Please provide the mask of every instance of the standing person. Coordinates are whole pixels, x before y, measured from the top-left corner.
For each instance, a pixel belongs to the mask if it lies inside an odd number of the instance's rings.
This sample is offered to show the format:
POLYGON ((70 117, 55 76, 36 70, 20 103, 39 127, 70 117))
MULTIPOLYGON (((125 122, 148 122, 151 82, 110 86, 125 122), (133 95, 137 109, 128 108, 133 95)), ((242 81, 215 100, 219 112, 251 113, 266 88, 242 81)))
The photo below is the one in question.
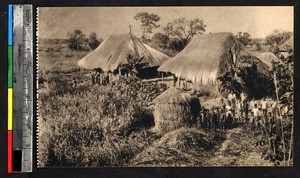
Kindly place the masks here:
POLYGON ((175 87, 176 83, 176 76, 175 75, 171 75, 174 77, 172 77, 173 83, 173 87, 175 87))
POLYGON ((95 77, 94 72, 91 72, 92 85, 96 84, 95 83, 95 77))
POLYGON ((218 109, 219 108, 215 107, 213 113, 213 128, 215 129, 219 128, 219 114, 218 109))
POLYGON ((240 124, 241 120, 241 102, 238 100, 236 100, 235 110, 234 114, 235 113, 234 117, 235 115, 235 122, 238 124, 240 124))
POLYGON ((251 111, 254 107, 254 103, 255 104, 254 98, 252 98, 249 104, 249 108, 251 111))
POLYGON ((224 112, 226 105, 223 98, 221 98, 221 108, 224 112))
POLYGON ((252 109, 253 117, 253 121, 252 121, 254 124, 254 131, 255 131, 258 125, 258 114, 259 110, 256 103, 255 105, 254 103, 254 108, 252 109))
POLYGON ((233 98, 233 93, 232 92, 228 90, 229 92, 227 99, 228 101, 232 102, 233 98))
POLYGON ((209 125, 210 119, 209 110, 207 109, 205 109, 205 110, 204 114, 205 112, 204 116, 205 128, 209 129, 209 125))
POLYGON ((226 120, 225 127, 226 129, 231 128, 232 124, 233 116, 233 109, 231 103, 231 101, 228 101, 228 105, 226 105, 226 120))
POLYGON ((265 97, 264 96, 261 102, 262 114, 262 120, 263 118, 266 122, 267 120, 267 115, 268 105, 265 97))
POLYGON ((73 82, 73 87, 75 90, 77 86, 77 82, 75 78, 73 78, 72 84, 73 82))
POLYGON ((248 115, 249 109, 249 104, 247 99, 245 99, 243 106, 244 117, 244 121, 247 122, 249 121, 248 115))
POLYGON ((246 94, 242 91, 240 94, 241 103, 243 103, 243 105, 246 99, 246 94))
POLYGON ((97 73, 95 75, 95 82, 96 84, 100 84, 100 75, 101 74, 97 73))
POLYGON ((225 111, 224 113, 225 109, 221 107, 220 109, 219 107, 219 125, 220 129, 225 130, 225 120, 226 122, 225 115, 225 111))
POLYGON ((200 112, 200 126, 201 128, 205 128, 205 116, 204 111, 205 113, 203 106, 200 112))

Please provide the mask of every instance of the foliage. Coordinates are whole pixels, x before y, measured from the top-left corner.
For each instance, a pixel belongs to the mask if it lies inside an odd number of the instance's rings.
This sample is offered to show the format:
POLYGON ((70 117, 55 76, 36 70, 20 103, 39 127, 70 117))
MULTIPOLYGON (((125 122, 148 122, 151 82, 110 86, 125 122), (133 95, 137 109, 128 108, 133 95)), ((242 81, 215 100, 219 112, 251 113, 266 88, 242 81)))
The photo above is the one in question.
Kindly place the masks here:
POLYGON ((81 51, 85 49, 85 36, 82 31, 81 31, 77 29, 78 30, 73 30, 75 31, 71 33, 71 31, 68 35, 69 47, 72 51, 73 50, 81 51))
POLYGON ((180 39, 180 40, 184 45, 185 46, 191 41, 192 37, 196 35, 197 34, 203 34, 205 31, 206 25, 205 25, 203 20, 197 18, 192 20, 187 20, 184 18, 177 18, 179 19, 175 19, 173 22, 169 22, 164 28, 164 32, 166 35, 176 37, 180 39))
POLYGON ((266 37, 266 44, 271 45, 277 45, 275 46, 282 44, 286 41, 292 36, 292 32, 288 32, 284 31, 274 30, 271 34, 266 37))
MULTIPOLYGON (((44 107, 39 108, 39 128, 42 132, 39 133, 39 166, 116 166, 125 165, 133 156, 141 151, 156 138, 155 134, 145 130, 153 126, 153 119, 151 107, 151 101, 158 95, 166 89, 165 85, 145 83, 136 78, 125 78, 112 82, 106 87, 97 85, 93 87, 84 81, 83 85, 75 89, 65 83, 66 77, 62 77, 64 72, 58 68, 52 72, 47 73, 55 84, 48 93, 41 93, 39 96, 39 104, 44 107)), ((82 71, 73 71, 73 76, 82 76, 82 71)))
POLYGON ((93 50, 97 48, 103 40, 101 38, 99 39, 101 40, 97 39, 97 34, 94 32, 91 33, 87 39, 86 36, 81 30, 77 29, 78 30, 74 30, 74 32, 69 32, 68 35, 68 45, 71 50, 76 51, 88 51, 91 49, 93 50))
POLYGON ((159 48, 164 48, 162 49, 168 48, 170 44, 169 45, 170 41, 168 36, 164 34, 159 32, 159 33, 154 34, 151 39, 151 45, 154 46, 158 47, 159 48))
POLYGON ((247 46, 249 44, 250 46, 251 42, 251 38, 250 40, 251 35, 247 32, 238 32, 238 34, 236 36, 237 40, 239 40, 243 45, 247 46))
POLYGON ((94 32, 92 32, 89 36, 88 43, 89 47, 93 50, 97 48, 103 40, 103 39, 98 40, 97 38, 97 34, 94 32))
POLYGON ((148 12, 138 12, 134 17, 135 20, 137 20, 141 21, 141 26, 140 26, 142 33, 142 39, 145 40, 148 38, 147 35, 147 34, 151 34, 153 31, 153 29, 157 28, 161 25, 158 25, 157 23, 160 19, 161 18, 157 15, 152 13, 153 14, 149 14, 148 12))

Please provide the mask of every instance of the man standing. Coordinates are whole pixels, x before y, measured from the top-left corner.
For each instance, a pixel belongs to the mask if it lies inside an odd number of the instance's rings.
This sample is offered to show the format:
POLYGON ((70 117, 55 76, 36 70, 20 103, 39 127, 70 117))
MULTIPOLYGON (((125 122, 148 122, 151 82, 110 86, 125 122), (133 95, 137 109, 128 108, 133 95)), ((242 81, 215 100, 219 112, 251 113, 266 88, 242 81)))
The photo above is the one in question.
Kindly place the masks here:
POLYGON ((228 105, 226 105, 226 122, 225 126, 226 128, 224 129, 230 128, 232 126, 233 114, 233 109, 231 103, 231 101, 228 101, 228 105))
POLYGON ((254 103, 254 108, 252 109, 253 117, 253 121, 252 121, 254 124, 254 130, 256 130, 256 128, 258 125, 258 118, 259 110, 256 103, 255 105, 254 103))

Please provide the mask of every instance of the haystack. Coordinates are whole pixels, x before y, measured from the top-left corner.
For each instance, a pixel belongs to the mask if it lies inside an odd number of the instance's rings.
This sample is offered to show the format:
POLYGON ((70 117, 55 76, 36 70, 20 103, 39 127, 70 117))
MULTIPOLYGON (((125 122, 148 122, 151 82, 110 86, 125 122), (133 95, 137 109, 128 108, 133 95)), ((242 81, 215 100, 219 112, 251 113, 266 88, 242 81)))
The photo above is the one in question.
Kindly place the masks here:
POLYGON ((234 63, 242 62, 246 60, 251 62, 255 60, 259 63, 254 56, 247 52, 244 46, 239 42, 236 39, 232 33, 216 33, 203 35, 199 35, 195 36, 189 44, 178 54, 172 59, 167 61, 157 69, 159 70, 157 71, 170 72, 177 76, 193 82, 202 84, 215 83, 218 77, 228 72, 231 68, 234 63), (233 53, 235 56, 235 60, 233 60, 233 53))
POLYGON ((141 42, 137 37, 132 34, 125 34, 121 35, 112 35, 101 43, 99 47, 89 54, 82 59, 78 61, 78 66, 89 69, 100 68, 105 71, 112 71, 116 70, 120 66, 124 64, 128 64, 127 58, 128 54, 133 55, 134 57, 139 59, 143 57, 141 63, 147 63, 149 67, 159 66, 163 63, 170 58, 170 57, 160 52, 141 42))
POLYGON ((154 101, 155 105, 154 110, 154 120, 155 124, 154 131, 158 133, 163 134, 177 129, 183 127, 188 126, 194 122, 196 117, 200 110, 200 103, 198 98, 192 97, 189 93, 185 93, 181 90, 172 87, 157 97, 154 101))

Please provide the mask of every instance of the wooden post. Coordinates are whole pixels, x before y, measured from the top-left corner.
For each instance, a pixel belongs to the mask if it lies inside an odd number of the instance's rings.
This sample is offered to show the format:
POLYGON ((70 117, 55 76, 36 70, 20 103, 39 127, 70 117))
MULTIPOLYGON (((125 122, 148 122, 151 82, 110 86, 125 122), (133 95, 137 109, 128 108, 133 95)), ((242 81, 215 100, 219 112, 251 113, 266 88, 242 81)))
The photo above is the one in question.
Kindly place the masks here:
POLYGON ((292 152, 293 142, 293 136, 294 132, 293 134, 294 130, 294 126, 293 121, 292 119, 292 127, 291 134, 290 143, 290 147, 288 159, 288 163, 290 166, 290 161, 292 152))
POLYGON ((277 108, 279 103, 279 98, 277 85, 276 74, 274 70, 273 75, 273 77, 274 81, 275 89, 277 101, 277 108))
POLYGON ((119 66, 119 76, 121 76, 121 70, 119 66))
POLYGON ((281 135, 282 133, 281 137, 282 141, 281 139, 282 144, 283 152, 284 165, 286 165, 286 154, 285 156, 286 150, 285 145, 284 134, 283 123, 282 119, 284 118, 280 117, 280 111, 278 106, 279 104, 279 98, 277 84, 276 75, 275 71, 273 71, 273 74, 275 89, 277 101, 276 104, 277 102, 277 110, 279 110, 279 117, 281 125, 281 133, 282 131, 281 135))
POLYGON ((162 83, 164 83, 164 76, 163 72, 161 73, 162 79, 162 83))

